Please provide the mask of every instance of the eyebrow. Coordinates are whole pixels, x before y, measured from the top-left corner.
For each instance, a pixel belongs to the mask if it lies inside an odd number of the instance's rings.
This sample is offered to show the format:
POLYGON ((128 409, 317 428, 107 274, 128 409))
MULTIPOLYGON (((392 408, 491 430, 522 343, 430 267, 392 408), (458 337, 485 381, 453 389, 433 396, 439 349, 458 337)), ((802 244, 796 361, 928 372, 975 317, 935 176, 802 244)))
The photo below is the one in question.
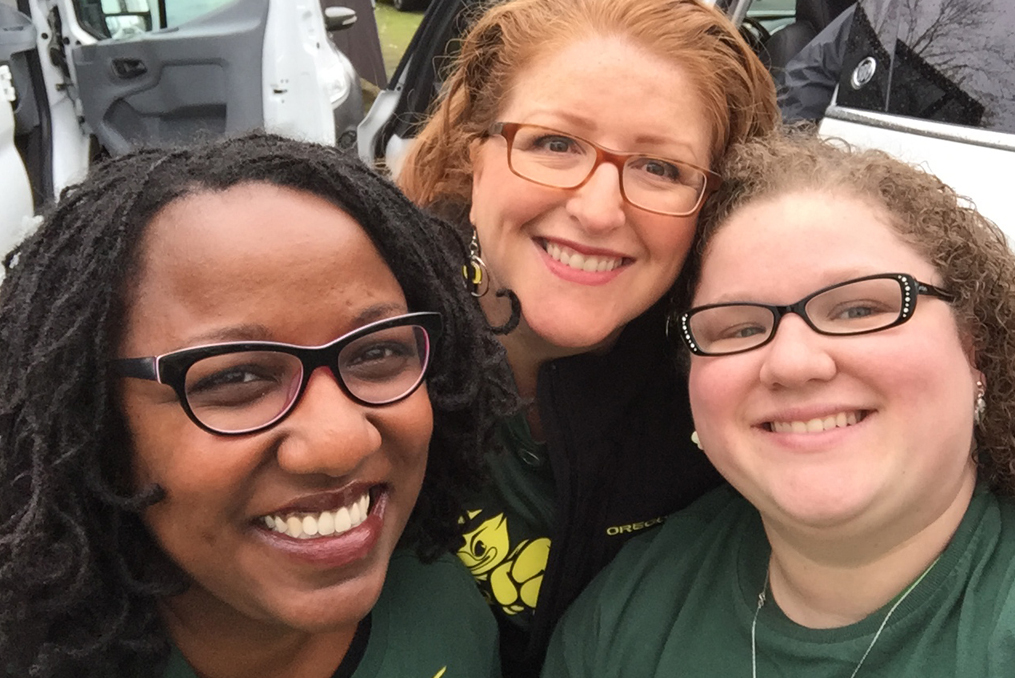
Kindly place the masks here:
MULTIPOLYGON (((187 346, 242 341, 273 341, 272 334, 266 325, 250 323, 219 328, 188 338, 187 346)), ((348 322, 348 328, 342 334, 352 331, 371 322, 391 316, 404 314, 408 311, 404 304, 396 303, 380 303, 364 308, 348 322)))
MULTIPOLYGON (((694 162, 700 162, 695 156, 694 150, 689 142, 677 138, 665 137, 652 134, 641 134, 634 138, 633 147, 651 145, 663 147, 663 151, 631 151, 638 153, 669 157, 678 160, 684 160, 673 156, 676 152, 686 152, 694 162)), ((541 122, 525 123, 555 128, 556 124, 568 124, 581 128, 577 133, 570 130, 560 130, 564 132, 569 132, 580 136, 587 135, 593 135, 597 131, 594 119, 569 111, 562 111, 546 109, 538 109, 529 114, 537 116, 537 120, 542 120, 541 115, 562 121, 559 123, 545 124, 541 122)))
MULTIPOLYGON (((830 275, 827 271, 821 276, 824 281, 803 295, 806 296, 826 287, 853 280, 857 278, 879 273, 879 271, 857 269, 844 269, 836 271, 834 275, 830 275)), ((724 293, 712 301, 707 302, 707 304, 740 303, 769 303, 771 302, 758 301, 756 293, 738 293, 724 293)), ((800 299, 794 299, 792 304, 800 299)), ((693 304, 696 306, 705 304, 693 304)))

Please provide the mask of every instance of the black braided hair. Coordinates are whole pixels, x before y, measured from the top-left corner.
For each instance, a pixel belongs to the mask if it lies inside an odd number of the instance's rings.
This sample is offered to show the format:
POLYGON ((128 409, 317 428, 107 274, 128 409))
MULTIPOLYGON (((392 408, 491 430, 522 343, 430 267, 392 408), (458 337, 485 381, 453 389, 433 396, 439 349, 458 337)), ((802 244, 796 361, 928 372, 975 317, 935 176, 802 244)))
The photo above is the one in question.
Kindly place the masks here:
POLYGON ((459 545, 460 498, 480 477, 481 453, 492 445, 495 423, 517 407, 513 381, 501 348, 467 291, 460 271, 468 252, 455 230, 419 211, 390 183, 336 149, 260 134, 186 148, 139 150, 97 166, 83 183, 68 188, 33 235, 4 260, 8 275, 0 288, 0 676, 65 677, 157 675, 170 646, 156 610, 157 598, 184 590, 187 579, 158 548, 140 521, 141 510, 162 499, 159 487, 133 492, 128 483, 130 455, 126 432, 107 365, 118 345, 131 283, 139 271, 139 243, 152 216, 175 199, 203 191, 220 191, 245 182, 263 182, 305 191, 331 201, 358 221, 381 252, 404 291, 410 310, 441 311, 446 330, 436 349, 427 387, 434 411, 434 431, 424 485, 404 538, 426 559, 459 545))

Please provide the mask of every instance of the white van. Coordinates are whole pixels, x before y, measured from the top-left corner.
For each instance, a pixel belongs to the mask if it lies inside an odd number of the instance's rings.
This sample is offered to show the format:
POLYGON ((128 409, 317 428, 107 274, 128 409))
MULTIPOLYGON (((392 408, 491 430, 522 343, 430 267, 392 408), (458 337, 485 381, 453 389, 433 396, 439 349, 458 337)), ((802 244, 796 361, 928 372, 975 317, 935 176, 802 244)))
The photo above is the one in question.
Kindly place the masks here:
POLYGON ((979 211, 999 225, 1009 238, 1009 244, 1015 244, 1015 215, 1009 194, 1015 174, 1015 3, 1011 0, 860 0, 849 33, 846 56, 835 97, 820 126, 821 134, 842 138, 862 146, 881 148, 905 160, 924 166, 974 203, 979 211))
MULTIPOLYGON (((858 0, 849 23, 842 24, 847 33, 838 35, 834 43, 845 47, 844 53, 835 49, 819 52, 827 57, 812 70, 827 71, 839 64, 838 85, 819 127, 822 135, 841 138, 858 146, 880 148, 936 174, 1001 227, 1015 245, 1015 211, 1008 205, 1008 190, 1015 173, 1015 0, 858 0)), ((763 38, 773 66, 783 65, 823 28, 817 17, 827 20, 843 12, 853 0, 795 0, 795 21, 763 38)), ((754 9, 774 0, 734 0, 733 16, 750 16, 754 9)))
POLYGON ((55 198, 65 186, 83 177, 91 160, 104 155, 119 155, 139 144, 190 140, 259 128, 328 144, 353 144, 363 110, 359 79, 349 60, 332 43, 327 33, 353 25, 356 13, 344 8, 321 9, 320 0, 0 0, 0 257, 23 233, 34 211, 55 198))

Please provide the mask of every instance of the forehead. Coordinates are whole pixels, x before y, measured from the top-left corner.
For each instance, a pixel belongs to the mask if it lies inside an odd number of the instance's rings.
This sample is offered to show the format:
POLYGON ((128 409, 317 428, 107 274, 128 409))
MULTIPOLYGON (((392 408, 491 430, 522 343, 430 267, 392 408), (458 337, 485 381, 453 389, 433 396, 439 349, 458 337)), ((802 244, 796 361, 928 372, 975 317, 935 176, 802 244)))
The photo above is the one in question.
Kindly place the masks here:
POLYGON ((825 190, 809 190, 782 194, 750 203, 734 212, 711 239, 703 258, 700 282, 695 297, 695 304, 738 299, 789 303, 821 287, 864 275, 889 272, 909 273, 928 283, 938 282, 935 269, 924 257, 898 235, 887 213, 866 200, 825 190))
MULTIPOLYGON (((592 35, 559 44, 533 55, 514 76, 499 111, 500 120, 564 128, 577 134, 585 134, 602 144, 623 150, 632 144, 656 142, 660 144, 691 146, 695 155, 708 152, 712 131, 699 89, 687 69, 646 49, 625 37, 592 35)), ((701 163, 709 158, 694 157, 701 163)))
POLYGON ((400 286, 362 227, 348 214, 320 197, 286 188, 252 182, 218 192, 203 192, 174 201, 157 214, 150 223, 139 254, 140 272, 129 293, 127 338, 142 336, 186 345, 189 336, 235 326, 265 328, 271 339, 299 343, 325 342, 335 337, 343 316, 353 317, 358 310, 373 304, 406 305, 400 286), (320 337, 295 336, 321 317, 320 337))

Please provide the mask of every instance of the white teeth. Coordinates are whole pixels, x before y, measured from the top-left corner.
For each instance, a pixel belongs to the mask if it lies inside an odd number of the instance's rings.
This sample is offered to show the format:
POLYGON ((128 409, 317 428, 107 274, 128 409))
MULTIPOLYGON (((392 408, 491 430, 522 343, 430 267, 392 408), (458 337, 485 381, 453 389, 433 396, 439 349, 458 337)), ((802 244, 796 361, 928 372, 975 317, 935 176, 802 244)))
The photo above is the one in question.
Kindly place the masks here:
POLYGON ((335 533, 335 525, 334 514, 331 512, 322 512, 318 520, 318 533, 322 536, 329 536, 335 533))
POLYGON ((807 421, 777 422, 771 422, 770 427, 773 432, 782 433, 799 433, 820 432, 855 425, 859 419, 856 411, 847 413, 843 412, 821 418, 817 418, 807 421))
POLYGON ((307 539, 330 536, 341 534, 362 524, 369 515, 370 499, 368 492, 348 506, 344 506, 336 510, 310 514, 272 515, 264 516, 261 520, 268 529, 298 539, 307 539))
POLYGON ((603 272, 612 270, 621 265, 623 259, 593 255, 583 255, 569 248, 550 242, 546 242, 544 248, 550 257, 571 268, 588 272, 603 272))

